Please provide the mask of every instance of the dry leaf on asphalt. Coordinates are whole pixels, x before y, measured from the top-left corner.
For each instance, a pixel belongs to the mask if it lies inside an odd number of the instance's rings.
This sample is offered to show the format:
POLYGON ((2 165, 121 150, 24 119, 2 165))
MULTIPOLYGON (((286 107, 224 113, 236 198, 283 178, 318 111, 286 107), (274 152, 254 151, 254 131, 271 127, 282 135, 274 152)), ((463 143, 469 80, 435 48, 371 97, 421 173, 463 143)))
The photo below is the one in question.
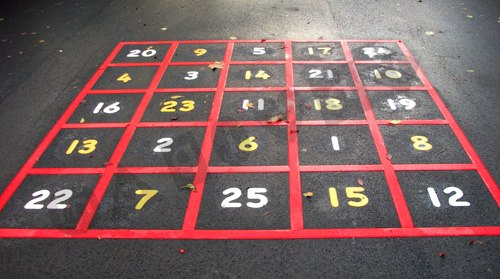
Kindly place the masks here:
POLYGON ((189 183, 185 185, 180 188, 185 188, 190 190, 196 192, 196 187, 191 183, 189 183))
POLYGON ((284 119, 283 115, 280 114, 280 115, 275 116, 271 118, 266 122, 270 123, 275 123, 283 120, 284 119))
POLYGON ((388 152, 386 157, 388 160, 392 160, 392 155, 389 153, 388 152))
POLYGON ((363 186, 364 185, 364 181, 362 179, 358 179, 357 181, 359 185, 363 186))
POLYGON ((222 62, 216 61, 213 63, 208 65, 208 67, 212 70, 218 69, 222 69, 224 67, 224 63, 222 62))
POLYGON ((401 120, 392 120, 388 122, 391 124, 396 125, 401 123, 401 120))
POLYGON ((425 34, 426 35, 430 36, 435 35, 435 32, 431 31, 426 31, 425 34))
POLYGON ((312 192, 307 192, 303 194, 303 196, 309 198, 313 196, 315 194, 312 192))

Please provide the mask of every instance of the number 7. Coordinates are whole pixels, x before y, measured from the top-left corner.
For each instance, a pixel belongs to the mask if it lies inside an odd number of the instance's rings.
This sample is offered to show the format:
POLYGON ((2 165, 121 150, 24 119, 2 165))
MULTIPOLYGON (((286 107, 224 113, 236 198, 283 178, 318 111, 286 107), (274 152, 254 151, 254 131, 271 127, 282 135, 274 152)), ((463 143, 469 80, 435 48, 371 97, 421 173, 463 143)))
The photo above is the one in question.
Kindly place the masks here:
POLYGON ((136 210, 141 210, 146 203, 154 196, 158 193, 158 190, 137 190, 136 189, 135 194, 140 195, 144 195, 139 201, 135 207, 136 210))

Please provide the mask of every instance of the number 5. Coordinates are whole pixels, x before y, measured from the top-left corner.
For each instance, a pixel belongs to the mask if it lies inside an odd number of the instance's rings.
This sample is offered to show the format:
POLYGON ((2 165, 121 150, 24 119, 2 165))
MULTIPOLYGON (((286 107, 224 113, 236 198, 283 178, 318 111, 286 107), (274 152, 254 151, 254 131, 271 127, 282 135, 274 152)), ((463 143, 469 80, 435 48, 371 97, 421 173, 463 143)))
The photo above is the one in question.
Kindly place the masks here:
POLYGON ((251 208, 260 208, 264 206, 268 203, 267 197, 262 194, 267 192, 267 188, 249 188, 247 194, 247 198, 250 199, 254 199, 260 201, 258 202, 247 202, 247 206, 251 208))
POLYGON ((253 50, 253 54, 256 55, 261 55, 266 53, 265 48, 263 47, 254 47, 253 50))

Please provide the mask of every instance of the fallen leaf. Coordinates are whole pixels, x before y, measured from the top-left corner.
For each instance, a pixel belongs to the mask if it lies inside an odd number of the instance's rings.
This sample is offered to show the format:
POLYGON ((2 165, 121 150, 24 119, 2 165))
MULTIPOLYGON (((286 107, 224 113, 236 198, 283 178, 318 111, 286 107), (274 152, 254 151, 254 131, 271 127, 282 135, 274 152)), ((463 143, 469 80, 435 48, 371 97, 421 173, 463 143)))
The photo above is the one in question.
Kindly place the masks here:
POLYGON ((180 254, 184 254, 185 252, 185 250, 183 249, 181 249, 179 250, 180 254))
POLYGON ((388 122, 391 124, 396 125, 401 123, 401 120, 392 120, 388 122))
POLYGON ((192 191, 196 192, 196 187, 191 183, 189 183, 181 187, 182 188, 188 189, 192 191))
POLYGON ((480 245, 484 244, 484 242, 477 240, 470 240, 469 242, 469 246, 470 244, 471 246, 476 244, 480 245))
POLYGON ((466 15, 466 17, 471 19, 474 18, 472 15, 466 15))
POLYGON ((266 211, 263 215, 264 216, 266 216, 270 214, 271 212, 270 211, 266 211))
POLYGON ((388 160, 391 160, 392 159, 392 155, 389 153, 387 153, 387 156, 386 156, 388 160))
POLYGON ((305 107, 308 111, 309 110, 312 108, 312 105, 310 104, 306 104, 305 107))
POLYGON ((149 46, 148 45, 147 50, 153 49, 153 46, 149 46))
POLYGON ((100 235, 97 235, 97 237, 100 241, 101 239, 100 235))
POLYGON ((239 38, 235 37, 230 37, 231 40, 237 40, 239 38))
POLYGON ((224 66, 224 62, 215 61, 214 63, 208 65, 208 67, 212 70, 218 69, 222 69, 224 66))
POLYGON ((178 117, 171 117, 171 120, 176 121, 174 120, 178 120, 178 117))
POLYGON ((85 121, 84 117, 83 119, 82 117, 80 120, 80 123, 84 123, 85 121))
POLYGON ((161 28, 162 31, 166 31, 167 29, 167 27, 165 27, 161 28))
POLYGON ((240 128, 238 127, 242 127, 242 124, 240 123, 239 123, 234 127, 240 128))
POLYGON ((472 73, 476 72, 475 71, 474 69, 468 69, 467 72, 472 73))
POLYGON ((246 107, 247 106, 249 108, 253 108, 254 106, 254 104, 252 103, 247 103, 246 107))
POLYGON ((61 49, 58 51, 61 53, 64 51, 61 49))
POLYGON ((264 39, 261 39, 261 42, 266 42, 268 40, 264 39))
POLYGON ((426 35, 430 36, 435 35, 435 32, 431 31, 426 31, 425 34, 426 35))
POLYGON ((174 100, 179 99, 184 97, 180 95, 176 95, 169 97, 174 100))
POLYGON ((364 181, 362 179, 358 179, 357 181, 359 185, 363 186, 364 185, 364 181))
POLYGON ((45 39, 44 41, 43 39, 38 42, 40 43, 45 43, 45 39))
POLYGON ((280 115, 275 116, 271 118, 266 122, 270 123, 275 123, 283 120, 284 119, 283 115, 280 114, 280 115))
POLYGON ((443 258, 446 257, 446 253, 444 252, 440 252, 439 255, 439 257, 443 258))
POLYGON ((307 192, 303 194, 304 197, 309 198, 313 196, 315 194, 312 192, 307 192))

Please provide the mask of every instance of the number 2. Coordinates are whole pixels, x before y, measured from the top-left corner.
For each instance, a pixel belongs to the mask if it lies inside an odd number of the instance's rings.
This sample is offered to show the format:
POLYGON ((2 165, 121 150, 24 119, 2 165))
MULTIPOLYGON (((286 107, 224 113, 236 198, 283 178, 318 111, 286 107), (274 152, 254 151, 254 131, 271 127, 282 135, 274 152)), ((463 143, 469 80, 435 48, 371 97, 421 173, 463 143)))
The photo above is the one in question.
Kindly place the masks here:
POLYGON ((156 141, 160 145, 158 145, 152 150, 157 153, 171 152, 172 149, 167 147, 174 143, 172 138, 162 138, 156 141))

